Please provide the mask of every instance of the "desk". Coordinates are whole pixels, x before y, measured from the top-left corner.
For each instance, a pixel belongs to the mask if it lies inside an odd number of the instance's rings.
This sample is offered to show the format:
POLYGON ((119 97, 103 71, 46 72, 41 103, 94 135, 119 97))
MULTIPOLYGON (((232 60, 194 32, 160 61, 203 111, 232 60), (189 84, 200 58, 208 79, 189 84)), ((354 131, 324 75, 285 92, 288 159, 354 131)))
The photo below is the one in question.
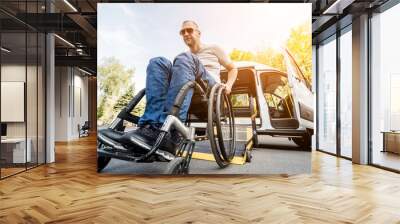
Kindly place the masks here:
POLYGON ((390 152, 398 154, 400 154, 400 131, 385 131, 380 133, 383 133, 383 151, 381 152, 390 152))
POLYGON ((5 139, 1 139, 1 155, 2 159, 5 159, 6 163, 22 163, 31 162, 31 145, 32 143, 30 137, 29 139, 28 137, 25 143, 25 138, 7 138, 5 139), (27 143, 26 152, 25 150, 25 145, 27 141, 27 143))

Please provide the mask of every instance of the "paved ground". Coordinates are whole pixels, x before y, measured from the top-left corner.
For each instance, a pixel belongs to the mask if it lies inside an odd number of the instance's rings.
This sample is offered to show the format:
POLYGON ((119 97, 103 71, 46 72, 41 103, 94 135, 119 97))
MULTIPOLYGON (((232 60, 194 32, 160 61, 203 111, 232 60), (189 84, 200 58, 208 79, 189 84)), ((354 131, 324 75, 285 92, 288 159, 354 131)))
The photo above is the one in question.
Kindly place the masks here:
MULTIPOLYGON (((243 165, 232 165, 221 170, 215 162, 202 160, 192 160, 190 167, 190 173, 193 174, 288 174, 311 173, 311 152, 303 151, 294 145, 294 143, 284 138, 274 138, 267 136, 262 136, 259 141, 263 144, 270 143, 264 148, 255 148, 252 153, 253 157, 251 163, 247 163, 243 165)), ((145 164, 135 163, 112 159, 110 163, 103 171, 105 173, 128 174, 128 173, 147 174, 160 174, 166 165, 166 163, 157 163, 145 164)))

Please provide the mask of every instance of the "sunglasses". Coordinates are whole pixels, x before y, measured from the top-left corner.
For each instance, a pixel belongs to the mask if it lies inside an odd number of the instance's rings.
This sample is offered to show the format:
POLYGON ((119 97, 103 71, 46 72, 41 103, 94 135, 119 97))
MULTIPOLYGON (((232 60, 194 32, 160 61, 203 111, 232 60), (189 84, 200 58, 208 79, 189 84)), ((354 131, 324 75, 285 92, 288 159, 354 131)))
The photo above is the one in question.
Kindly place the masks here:
POLYGON ((194 29, 192 28, 188 28, 180 30, 179 34, 180 32, 180 36, 181 34, 183 36, 187 31, 188 34, 192 34, 194 31, 194 29))

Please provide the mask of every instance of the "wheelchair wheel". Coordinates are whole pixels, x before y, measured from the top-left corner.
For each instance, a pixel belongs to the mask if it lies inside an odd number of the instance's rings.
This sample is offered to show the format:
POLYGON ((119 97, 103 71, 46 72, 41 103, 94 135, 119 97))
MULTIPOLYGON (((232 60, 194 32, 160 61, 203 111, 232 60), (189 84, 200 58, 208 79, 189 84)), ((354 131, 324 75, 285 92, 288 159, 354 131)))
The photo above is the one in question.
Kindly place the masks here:
MULTIPOLYGON (((222 133, 218 134, 218 131, 221 128, 218 128, 217 120, 219 120, 219 117, 217 117, 217 108, 216 104, 218 95, 218 89, 222 88, 221 87, 220 85, 214 85, 211 90, 209 97, 208 106, 208 121, 207 128, 208 136, 213 154, 216 162, 221 168, 228 166, 230 162, 225 158, 224 157, 222 151, 220 142, 215 139, 222 133)), ((225 152, 225 156, 229 154, 225 152)))
POLYGON ((110 157, 100 156, 98 156, 97 159, 97 172, 100 172, 107 166, 111 159, 110 157))
POLYGON ((176 157, 168 163, 167 167, 164 172, 164 174, 172 174, 174 175, 183 174, 187 173, 187 170, 185 168, 185 160, 181 157, 176 157))
MULTIPOLYGON (((101 156, 97 155, 97 172, 100 172, 107 166, 111 159, 111 157, 103 156, 101 156)), ((103 144, 99 143, 98 144, 98 148, 103 147, 103 144)))
POLYGON ((230 162, 233 158, 235 154, 236 145, 235 136, 235 128, 234 117, 232 108, 231 103, 228 96, 224 92, 224 88, 219 88, 216 97, 216 123, 218 142, 222 155, 225 160, 230 162))

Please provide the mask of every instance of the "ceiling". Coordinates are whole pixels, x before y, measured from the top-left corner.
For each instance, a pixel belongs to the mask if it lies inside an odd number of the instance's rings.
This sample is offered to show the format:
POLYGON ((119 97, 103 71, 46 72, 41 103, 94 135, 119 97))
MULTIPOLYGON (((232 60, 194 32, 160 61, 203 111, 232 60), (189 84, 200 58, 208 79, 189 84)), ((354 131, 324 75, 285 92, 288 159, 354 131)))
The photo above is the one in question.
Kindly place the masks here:
MULTIPOLYGON (((42 32, 54 32, 59 36, 55 38, 56 50, 56 65, 65 66, 78 66, 94 74, 96 73, 96 67, 97 49, 96 45, 97 35, 97 3, 115 3, 154 2, 158 3, 177 2, 182 2, 184 1, 147 0, 47 0, 48 4, 46 8, 46 0, 33 1, 1 0, 0 5, 0 19, 3 32, 17 32, 27 27, 42 32), (53 13, 49 13, 51 8, 53 13)), ((312 3, 312 31, 314 43, 336 31, 336 25, 339 20, 351 22, 351 17, 375 8, 389 0, 277 0, 255 0, 247 1, 235 0, 225 1, 227 0, 214 1, 194 0, 193 2, 245 2, 268 3, 312 3)), ((347 22, 341 22, 341 26, 345 26, 347 22)))

